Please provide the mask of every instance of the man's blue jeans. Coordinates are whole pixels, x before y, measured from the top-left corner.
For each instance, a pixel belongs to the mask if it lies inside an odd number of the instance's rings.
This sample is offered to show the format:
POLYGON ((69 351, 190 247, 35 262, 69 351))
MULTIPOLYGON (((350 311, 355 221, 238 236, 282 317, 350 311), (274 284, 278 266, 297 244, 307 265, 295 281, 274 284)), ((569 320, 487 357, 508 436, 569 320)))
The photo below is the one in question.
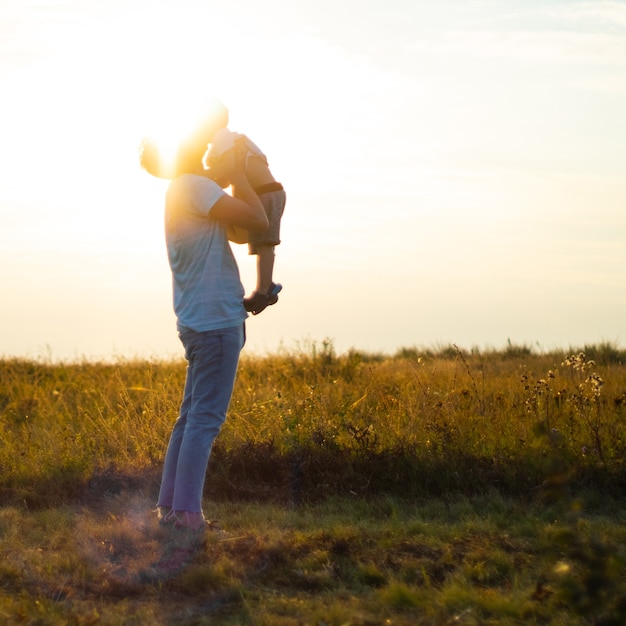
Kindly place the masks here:
POLYGON ((165 459, 158 502, 158 506, 171 507, 177 511, 202 512, 202 497, 207 467, 213 443, 225 420, 233 389, 240 353, 245 341, 245 325, 235 327, 201 332, 186 330, 179 333, 188 363, 184 393, 179 415, 173 427, 165 459))

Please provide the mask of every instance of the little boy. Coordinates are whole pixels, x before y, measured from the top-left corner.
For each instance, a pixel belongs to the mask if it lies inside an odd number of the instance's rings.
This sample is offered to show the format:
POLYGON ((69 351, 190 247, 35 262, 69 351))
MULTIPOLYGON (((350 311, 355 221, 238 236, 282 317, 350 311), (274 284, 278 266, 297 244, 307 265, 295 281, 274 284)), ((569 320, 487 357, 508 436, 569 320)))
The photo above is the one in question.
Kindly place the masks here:
POLYGON ((256 288, 250 297, 244 298, 244 306, 247 311, 255 315, 263 311, 267 306, 275 304, 278 300, 278 294, 283 286, 273 282, 274 249, 280 242, 280 224, 286 202, 286 194, 281 184, 275 180, 268 166, 267 158, 260 148, 246 136, 232 131, 225 127, 216 132, 204 157, 204 166, 210 171, 220 160, 236 156, 245 158, 245 172, 248 180, 263 204, 269 223, 267 231, 260 233, 249 232, 247 239, 250 255, 257 255, 257 281, 256 288))

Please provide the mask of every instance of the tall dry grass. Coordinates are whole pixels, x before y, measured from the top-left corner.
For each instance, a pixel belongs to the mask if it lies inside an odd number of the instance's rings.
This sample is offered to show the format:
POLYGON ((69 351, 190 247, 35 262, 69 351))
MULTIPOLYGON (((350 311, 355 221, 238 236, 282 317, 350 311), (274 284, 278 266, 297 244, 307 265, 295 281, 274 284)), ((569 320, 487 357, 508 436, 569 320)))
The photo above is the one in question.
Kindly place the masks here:
MULTIPOLYGON (((453 491, 468 494, 495 489, 514 496, 532 494, 545 480, 565 480, 572 487, 592 487, 617 496, 625 491, 626 353, 609 344, 538 355, 526 346, 512 346, 500 351, 465 351, 449 345, 436 350, 404 349, 391 357, 354 351, 338 356, 329 340, 299 350, 260 357, 243 356, 228 419, 214 448, 207 489, 213 497, 234 498, 310 499, 338 493, 426 496, 453 491)), ((157 478, 172 423, 176 418, 185 375, 184 361, 121 361, 117 363, 49 363, 3 358, 0 362, 0 496, 3 501, 40 505, 77 496, 108 473, 157 478)))

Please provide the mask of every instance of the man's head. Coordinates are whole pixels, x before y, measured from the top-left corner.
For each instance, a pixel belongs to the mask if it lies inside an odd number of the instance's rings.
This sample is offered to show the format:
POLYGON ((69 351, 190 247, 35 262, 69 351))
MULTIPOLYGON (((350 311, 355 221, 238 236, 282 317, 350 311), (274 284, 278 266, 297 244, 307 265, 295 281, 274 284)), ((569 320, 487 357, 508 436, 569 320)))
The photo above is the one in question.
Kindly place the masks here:
POLYGON ((203 157, 217 132, 228 125, 229 115, 228 109, 218 99, 211 99, 203 109, 202 113, 192 127, 185 138, 179 145, 176 161, 178 174, 194 172, 202 168, 203 157))
POLYGON ((143 140, 139 150, 139 157, 141 166, 152 175, 162 178, 170 179, 185 173, 203 173, 202 159, 215 134, 228 125, 229 115, 228 110, 218 99, 211 99, 203 106, 199 115, 186 115, 181 126, 187 126, 187 130, 183 133, 174 154, 168 157, 168 153, 159 142, 148 139, 143 140))

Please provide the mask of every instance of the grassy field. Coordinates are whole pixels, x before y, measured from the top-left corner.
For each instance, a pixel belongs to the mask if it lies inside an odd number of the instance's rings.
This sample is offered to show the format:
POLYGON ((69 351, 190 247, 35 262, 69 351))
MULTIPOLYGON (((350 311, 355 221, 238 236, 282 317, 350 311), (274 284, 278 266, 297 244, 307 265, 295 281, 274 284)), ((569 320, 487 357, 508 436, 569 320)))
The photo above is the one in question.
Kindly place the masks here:
POLYGON ((178 408, 185 372, 184 362, 53 363, 0 359, 0 620, 2 624, 291 624, 344 625, 405 624, 572 624, 617 625, 626 623, 626 429, 626 353, 609 344, 541 355, 522 345, 491 352, 465 351, 452 346, 431 350, 405 349, 392 356, 351 352, 337 356, 330 341, 299 351, 243 358, 228 420, 214 448, 205 495, 205 512, 229 533, 211 533, 189 567, 168 580, 146 582, 142 574, 158 557, 162 539, 153 511, 166 441, 178 408))

